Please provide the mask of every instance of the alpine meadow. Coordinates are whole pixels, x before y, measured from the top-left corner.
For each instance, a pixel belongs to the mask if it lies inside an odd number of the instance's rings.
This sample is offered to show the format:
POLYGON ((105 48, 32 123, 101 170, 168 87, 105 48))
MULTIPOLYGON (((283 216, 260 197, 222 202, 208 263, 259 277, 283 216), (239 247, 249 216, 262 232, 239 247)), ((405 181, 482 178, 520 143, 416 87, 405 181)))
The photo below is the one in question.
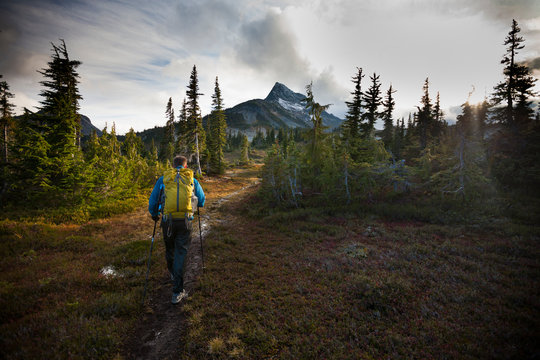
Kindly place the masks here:
POLYGON ((5 359, 537 359, 540 355, 540 69, 540 8, 533 2, 483 0, 474 5, 457 0, 356 2, 348 0, 327 2, 253 1, 159 1, 154 8, 140 2, 26 1, 0 4, 0 113, 2 125, 0 175, 0 350, 5 359), (437 54, 440 71, 417 68, 411 64, 431 57, 440 45, 425 42, 444 33, 448 52, 437 54), (463 85, 460 72, 484 74, 493 81, 483 90, 480 76, 463 85), (504 29, 490 46, 481 25, 504 29), (392 47, 403 49, 400 38, 412 40, 400 58, 391 55, 392 47), (417 33, 414 21, 432 26, 417 33), (381 22, 372 38, 368 26, 381 22), (455 36, 464 50, 452 48, 455 36), (449 89, 459 89, 456 103, 449 89), (466 38, 479 48, 467 48, 466 38), (397 26, 381 30, 392 21, 397 26), (476 66, 479 56, 486 66, 476 66))

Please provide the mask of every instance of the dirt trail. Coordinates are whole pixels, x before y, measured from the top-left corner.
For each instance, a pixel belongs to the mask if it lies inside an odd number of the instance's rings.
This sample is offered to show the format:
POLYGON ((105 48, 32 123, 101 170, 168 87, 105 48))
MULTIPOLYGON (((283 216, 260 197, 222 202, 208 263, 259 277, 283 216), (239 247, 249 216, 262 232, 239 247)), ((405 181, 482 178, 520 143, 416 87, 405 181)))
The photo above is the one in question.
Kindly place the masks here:
MULTIPOLYGON (((182 312, 182 305, 171 305, 171 286, 169 277, 164 276, 158 284, 150 284, 153 288, 146 302, 145 314, 141 316, 140 322, 126 342, 123 351, 125 359, 175 359, 186 320, 182 312)), ((201 214, 203 241, 214 225, 227 220, 227 214, 220 213, 220 206, 231 200, 238 201, 245 190, 257 184, 259 180, 252 169, 237 169, 233 172, 229 172, 223 177, 215 179, 210 178, 201 182, 202 186, 212 191, 207 192, 207 198, 204 210, 201 214)), ((202 268, 201 252, 198 221, 195 217, 193 224, 192 241, 187 256, 184 278, 185 286, 188 293, 192 293, 202 268)), ((161 245, 162 237, 160 228, 156 235, 155 241, 161 245)))

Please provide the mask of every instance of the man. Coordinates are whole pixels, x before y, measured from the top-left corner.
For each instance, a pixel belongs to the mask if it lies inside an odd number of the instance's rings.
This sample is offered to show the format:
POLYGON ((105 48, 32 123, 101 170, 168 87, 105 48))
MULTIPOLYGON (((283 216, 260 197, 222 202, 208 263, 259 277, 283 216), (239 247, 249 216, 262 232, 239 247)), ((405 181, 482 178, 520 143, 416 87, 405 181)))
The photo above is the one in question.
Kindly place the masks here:
POLYGON ((184 262, 191 239, 193 213, 196 207, 204 207, 205 197, 203 190, 197 180, 193 178, 193 171, 187 168, 187 161, 186 157, 178 155, 173 160, 173 168, 165 171, 163 176, 158 179, 150 196, 148 209, 154 221, 158 221, 160 209, 163 214, 161 225, 166 251, 167 266, 173 282, 172 304, 177 304, 188 295, 184 288, 183 279, 184 262))

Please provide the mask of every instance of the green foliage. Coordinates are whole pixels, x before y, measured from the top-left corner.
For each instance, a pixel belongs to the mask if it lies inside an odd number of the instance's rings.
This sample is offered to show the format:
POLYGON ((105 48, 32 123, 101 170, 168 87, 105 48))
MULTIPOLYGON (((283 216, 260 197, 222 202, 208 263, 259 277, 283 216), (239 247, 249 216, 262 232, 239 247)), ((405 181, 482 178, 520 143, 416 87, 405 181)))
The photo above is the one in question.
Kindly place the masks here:
POLYGON ((202 118, 200 113, 200 109, 198 100, 199 96, 204 94, 199 93, 198 80, 196 66, 194 65, 191 73, 190 80, 186 94, 188 98, 186 109, 186 121, 184 135, 184 142, 186 145, 188 158, 194 154, 196 158, 197 174, 201 175, 200 156, 206 149, 206 137, 202 122, 202 118))
POLYGON ((536 80, 531 74, 527 66, 519 63, 516 58, 519 51, 524 48, 524 41, 523 37, 519 36, 520 29, 516 20, 512 20, 512 25, 510 31, 505 39, 504 45, 507 45, 506 53, 501 61, 505 66, 503 72, 506 79, 495 86, 492 96, 492 102, 495 106, 494 111, 497 121, 513 128, 520 126, 525 126, 530 123, 533 117, 533 111, 530 106, 531 100, 536 94, 534 87, 536 80))
POLYGON ((249 142, 248 137, 244 134, 242 138, 241 148, 240 163, 244 165, 249 163, 249 142))
POLYGON ((172 106, 172 98, 169 98, 166 108, 166 120, 165 133, 161 141, 159 157, 161 161, 165 162, 168 161, 172 162, 174 156, 175 144, 175 125, 174 121, 175 119, 174 110, 172 106))
POLYGON ((207 125, 207 130, 206 134, 207 138, 208 154, 211 172, 218 174, 223 174, 225 170, 224 150, 227 142, 227 126, 225 114, 223 106, 223 100, 221 96, 221 91, 219 87, 218 79, 216 76, 215 85, 215 90, 212 96, 212 104, 213 108, 212 112, 208 118, 207 125))

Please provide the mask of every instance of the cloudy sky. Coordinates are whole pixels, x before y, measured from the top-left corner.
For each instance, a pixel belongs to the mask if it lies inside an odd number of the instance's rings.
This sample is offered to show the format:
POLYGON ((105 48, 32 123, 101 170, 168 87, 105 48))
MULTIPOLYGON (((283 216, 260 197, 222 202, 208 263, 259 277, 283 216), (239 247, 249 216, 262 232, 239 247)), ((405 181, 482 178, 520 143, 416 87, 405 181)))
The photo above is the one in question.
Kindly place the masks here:
POLYGON ((41 76, 37 71, 45 66, 50 57, 51 43, 64 38, 71 58, 82 61, 80 72, 81 111, 99 128, 116 123, 117 133, 124 133, 131 127, 138 131, 165 123, 165 107, 169 97, 173 97, 173 104, 177 110, 184 98, 191 69, 195 63, 199 72, 202 114, 209 113, 214 80, 218 76, 226 106, 232 106, 249 99, 266 97, 275 82, 282 82, 296 92, 304 92, 305 85, 313 81, 316 100, 320 103, 333 103, 329 111, 342 118, 346 111, 344 103, 352 90, 351 78, 359 66, 368 74, 375 72, 380 75, 385 91, 391 83, 396 90, 397 116, 405 115, 419 103, 425 78, 429 77, 432 97, 438 90, 448 118, 452 120, 474 85, 473 102, 482 100, 502 78, 501 58, 505 51, 503 44, 513 17, 519 22, 526 45, 517 58, 531 63, 535 77, 540 78, 540 1, 534 0, 290 0, 169 0, 157 1, 135 0, 0 0, 0 72, 11 87, 18 113, 25 107, 32 109, 38 106, 41 76))

